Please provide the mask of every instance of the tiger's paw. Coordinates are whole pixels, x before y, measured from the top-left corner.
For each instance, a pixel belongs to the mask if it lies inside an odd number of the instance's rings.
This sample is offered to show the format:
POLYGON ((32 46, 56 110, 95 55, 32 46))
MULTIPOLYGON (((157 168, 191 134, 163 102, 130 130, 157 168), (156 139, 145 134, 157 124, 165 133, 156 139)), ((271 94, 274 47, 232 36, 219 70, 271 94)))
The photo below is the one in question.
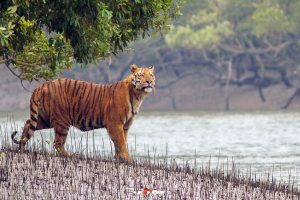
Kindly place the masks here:
POLYGON ((115 160, 115 161, 129 164, 132 163, 134 163, 134 160, 132 156, 127 156, 129 155, 126 156, 116 155, 114 156, 115 160))

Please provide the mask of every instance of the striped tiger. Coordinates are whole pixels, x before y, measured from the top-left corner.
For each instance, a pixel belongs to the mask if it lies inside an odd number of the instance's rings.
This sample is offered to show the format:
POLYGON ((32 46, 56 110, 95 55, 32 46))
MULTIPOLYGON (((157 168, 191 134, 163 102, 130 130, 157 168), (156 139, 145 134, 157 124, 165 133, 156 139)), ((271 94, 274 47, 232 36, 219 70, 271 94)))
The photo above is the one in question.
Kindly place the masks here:
POLYGON ((134 117, 139 111, 141 104, 146 96, 153 91, 155 85, 154 66, 146 67, 139 67, 134 64, 130 66, 131 72, 125 79, 111 84, 97 84, 79 80, 65 79, 61 79, 45 82, 35 89, 31 97, 30 104, 30 119, 26 121, 21 137, 19 141, 15 139, 16 131, 12 133, 11 137, 14 143, 19 144, 19 148, 22 150, 27 142, 32 136, 34 131, 43 129, 54 128, 55 136, 53 144, 58 153, 63 156, 70 156, 64 147, 70 126, 74 126, 82 131, 87 131, 100 128, 106 128, 110 138, 113 141, 115 149, 115 158, 125 160, 130 160, 126 144, 129 129, 133 121, 134 117))

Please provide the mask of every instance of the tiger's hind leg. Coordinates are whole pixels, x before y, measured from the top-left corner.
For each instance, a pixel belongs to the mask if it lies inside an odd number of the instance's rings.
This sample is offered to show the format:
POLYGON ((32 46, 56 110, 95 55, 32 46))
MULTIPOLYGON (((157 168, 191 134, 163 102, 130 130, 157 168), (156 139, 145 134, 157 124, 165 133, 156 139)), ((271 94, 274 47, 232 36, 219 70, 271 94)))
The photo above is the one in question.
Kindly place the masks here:
POLYGON ((31 116, 32 119, 27 120, 24 125, 21 137, 19 142, 17 141, 14 142, 18 144, 19 144, 19 149, 22 150, 24 149, 24 147, 29 139, 31 138, 34 132, 35 131, 50 128, 49 124, 39 115, 38 115, 36 127, 34 126, 35 124, 32 125, 31 122, 31 120, 36 121, 34 120, 36 119, 31 116))
POLYGON ((24 147, 26 143, 31 137, 30 133, 29 135, 30 123, 30 119, 26 121, 24 126, 23 129, 19 144, 19 150, 23 151, 24 149, 24 147))
POLYGON ((65 157, 69 157, 70 156, 68 152, 66 150, 64 146, 67 138, 69 127, 61 127, 57 125, 58 126, 54 126, 55 135, 54 142, 54 146, 58 153, 63 156, 65 157))
POLYGON ((20 141, 18 141, 14 138, 17 132, 14 132, 11 136, 12 139, 14 143, 19 144, 19 149, 22 150, 27 142, 32 136, 37 128, 38 122, 38 109, 39 105, 40 93, 39 89, 35 89, 31 97, 30 104, 30 119, 26 121, 22 134, 20 141))

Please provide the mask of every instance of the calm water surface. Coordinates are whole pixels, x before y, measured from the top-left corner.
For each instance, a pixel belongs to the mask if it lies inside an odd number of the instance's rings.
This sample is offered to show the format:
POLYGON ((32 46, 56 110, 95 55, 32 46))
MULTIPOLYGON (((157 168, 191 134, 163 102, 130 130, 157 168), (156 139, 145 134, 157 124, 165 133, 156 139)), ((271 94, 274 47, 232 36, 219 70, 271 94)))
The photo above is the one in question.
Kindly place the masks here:
MULTIPOLYGON (((300 139, 299 135, 300 127, 300 113, 292 112, 229 112, 225 113, 215 112, 166 112, 150 113, 144 112, 137 116, 129 133, 128 146, 140 155, 146 155, 149 149, 151 154, 165 154, 167 145, 168 155, 176 159, 180 162, 190 161, 190 163, 194 163, 195 158, 198 163, 206 163, 210 160, 212 165, 234 161, 245 174, 251 166, 251 171, 265 178, 268 172, 272 172, 277 180, 287 181, 289 176, 295 180, 297 185, 300 186, 300 177, 297 176, 300 171, 300 139)), ((110 142, 105 129, 93 131, 87 134, 74 129, 70 131, 74 133, 76 141, 82 140, 85 146, 87 142, 89 149, 93 149, 93 136, 95 139, 95 145, 97 149, 111 151, 110 142)), ((0 113, 0 123, 1 129, 10 132, 13 128, 8 117, 13 117, 14 124, 18 127, 23 126, 27 114, 21 113, 0 113)), ((41 134, 45 140, 53 138, 53 129, 51 132, 46 130, 35 134, 35 139, 39 140, 41 134)), ((69 146, 74 143, 69 137, 67 142, 69 146)))

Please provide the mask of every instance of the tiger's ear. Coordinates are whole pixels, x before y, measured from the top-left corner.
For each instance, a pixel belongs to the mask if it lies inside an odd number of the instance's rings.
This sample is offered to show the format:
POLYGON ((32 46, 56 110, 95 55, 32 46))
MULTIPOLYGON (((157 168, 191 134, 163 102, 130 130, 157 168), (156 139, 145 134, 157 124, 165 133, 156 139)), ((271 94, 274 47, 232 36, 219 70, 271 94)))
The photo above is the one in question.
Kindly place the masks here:
POLYGON ((135 64, 132 64, 130 67, 132 73, 134 73, 138 68, 139 67, 135 64))
POLYGON ((154 72, 154 65, 151 65, 149 68, 150 71, 153 72, 154 72))

